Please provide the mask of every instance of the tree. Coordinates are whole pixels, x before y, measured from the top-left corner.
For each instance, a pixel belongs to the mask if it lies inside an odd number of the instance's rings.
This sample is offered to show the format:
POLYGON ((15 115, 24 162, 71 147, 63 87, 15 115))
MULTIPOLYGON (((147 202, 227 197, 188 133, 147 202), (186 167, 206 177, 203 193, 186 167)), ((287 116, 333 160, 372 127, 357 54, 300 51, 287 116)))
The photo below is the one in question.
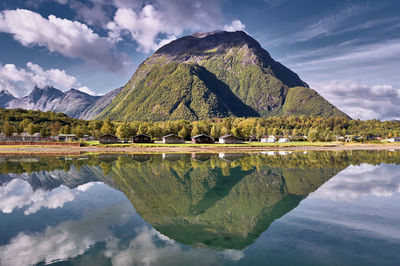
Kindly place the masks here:
POLYGON ((101 131, 102 134, 115 134, 115 129, 113 124, 109 118, 108 118, 103 121, 103 124, 100 131, 101 131))
POLYGON ((11 126, 8 120, 6 120, 3 125, 3 126, 2 130, 5 135, 7 136, 11 136, 12 134, 13 132, 14 134, 14 130, 13 126, 11 126))
POLYGON ((62 126, 60 122, 58 121, 54 122, 50 125, 50 132, 52 136, 56 136, 59 135, 60 130, 62 126))
POLYGON ((128 124, 126 123, 122 123, 117 127, 116 134, 117 136, 122 139, 125 139, 130 137, 130 128, 128 124))
POLYGON ((31 122, 27 125, 27 129, 26 127, 28 133, 31 135, 32 135, 38 131, 37 126, 35 125, 31 122))
POLYGON ((178 135, 185 139, 186 139, 190 138, 189 131, 186 127, 187 126, 183 126, 181 130, 179 131, 178 135))
POLYGON ((314 142, 318 140, 319 138, 318 133, 318 129, 316 128, 310 128, 308 132, 308 141, 314 142))
POLYGON ((219 137, 219 133, 216 127, 216 125, 214 125, 211 127, 210 136, 214 139, 219 137))
POLYGON ((197 124, 194 124, 191 132, 191 136, 195 136, 200 134, 200 131, 197 124))

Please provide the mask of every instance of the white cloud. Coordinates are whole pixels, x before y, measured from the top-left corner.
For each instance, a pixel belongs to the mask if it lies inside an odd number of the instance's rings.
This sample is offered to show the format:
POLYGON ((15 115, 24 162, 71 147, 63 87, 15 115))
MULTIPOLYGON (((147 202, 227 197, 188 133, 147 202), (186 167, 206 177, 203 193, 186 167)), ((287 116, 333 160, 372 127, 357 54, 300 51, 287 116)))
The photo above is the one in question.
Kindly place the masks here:
POLYGON ((381 119, 385 120, 400 119, 400 89, 396 89, 389 85, 378 85, 368 86, 356 81, 340 81, 335 80, 327 82, 318 82, 310 83, 311 87, 318 91, 320 94, 333 104, 353 118, 365 120, 372 119, 381 119))
MULTIPOLYGON (((210 30, 214 30, 219 27, 222 16, 220 1, 213 1, 209 0, 203 1, 194 1, 173 0, 169 1, 155 1, 150 4, 144 4, 143 7, 129 7, 126 4, 120 3, 112 21, 108 22, 106 27, 109 31, 109 38, 115 42, 121 40, 127 35, 139 44, 139 51, 149 52, 174 39, 179 35, 183 34, 185 30, 196 31, 200 30, 205 31, 210 30)), ((234 26, 241 27, 239 23, 234 26)))
POLYGON ((225 25, 223 29, 226 31, 234 32, 235 31, 244 31, 245 29, 245 25, 239 20, 235 20, 229 25, 225 25))
POLYGON ((93 95, 95 94, 91 89, 78 83, 75 77, 68 75, 64 70, 56 69, 51 69, 45 70, 38 65, 28 61, 26 69, 22 68, 18 68, 13 64, 5 64, 4 66, 0 64, 0 89, 4 89, 7 90, 16 96, 23 96, 29 93, 35 86, 39 87, 52 86, 62 89, 69 89, 75 86, 80 86, 79 90, 80 90, 93 95))
POLYGON ((72 21, 55 17, 54 15, 50 15, 47 19, 42 17, 41 15, 32 11, 23 9, 5 10, 0 13, 0 31, 12 34, 16 40, 25 46, 40 46, 45 47, 52 52, 57 52, 65 56, 73 58, 81 58, 92 65, 101 66, 111 71, 121 71, 125 66, 129 65, 125 55, 116 53, 114 45, 106 38, 100 36, 84 24, 76 21, 72 21))
POLYGON ((27 66, 35 75, 40 76, 46 79, 47 80, 51 81, 60 86, 64 88, 71 88, 76 82, 76 78, 72 76, 67 75, 65 71, 64 70, 54 69, 44 70, 38 65, 28 61, 27 66))

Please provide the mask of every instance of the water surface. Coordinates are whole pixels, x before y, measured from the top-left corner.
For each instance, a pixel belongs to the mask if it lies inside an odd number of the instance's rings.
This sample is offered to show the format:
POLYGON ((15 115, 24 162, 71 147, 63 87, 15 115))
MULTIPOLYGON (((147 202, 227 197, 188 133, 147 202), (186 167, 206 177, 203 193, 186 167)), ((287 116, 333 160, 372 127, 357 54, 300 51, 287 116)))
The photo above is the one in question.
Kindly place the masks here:
POLYGON ((345 152, 264 152, 260 154, 162 154, 104 155, 14 157, 6 156, 0 157, 0 265, 39 265, 55 263, 62 265, 296 265, 398 265, 400 244, 400 153, 396 151, 351 151, 345 152))

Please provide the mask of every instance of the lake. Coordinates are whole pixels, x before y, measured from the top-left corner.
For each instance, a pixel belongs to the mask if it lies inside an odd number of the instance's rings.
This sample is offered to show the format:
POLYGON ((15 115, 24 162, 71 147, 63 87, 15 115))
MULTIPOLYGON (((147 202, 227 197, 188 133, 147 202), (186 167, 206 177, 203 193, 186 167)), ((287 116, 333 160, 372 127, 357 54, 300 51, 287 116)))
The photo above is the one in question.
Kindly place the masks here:
POLYGON ((110 154, 67 156, 20 156, 4 155, 0 157, 0 265, 41 265, 45 264, 72 265, 400 265, 400 151, 282 152, 267 151, 253 154, 140 154, 120 155, 110 154))

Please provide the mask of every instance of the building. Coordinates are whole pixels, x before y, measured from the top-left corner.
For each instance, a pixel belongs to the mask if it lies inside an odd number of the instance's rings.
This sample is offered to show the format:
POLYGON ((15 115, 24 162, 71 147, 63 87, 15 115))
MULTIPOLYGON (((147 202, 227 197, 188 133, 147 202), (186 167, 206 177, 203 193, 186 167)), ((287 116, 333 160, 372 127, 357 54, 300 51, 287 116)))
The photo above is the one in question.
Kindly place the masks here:
POLYGON ((396 142, 400 142, 400 137, 392 137, 394 138, 390 138, 385 141, 389 142, 393 142, 392 143, 396 142))
POLYGON ((230 134, 228 135, 226 135, 219 137, 219 143, 226 144, 239 144, 243 143, 243 140, 242 140, 234 135, 230 134))
POLYGON ((192 143, 205 144, 210 144, 214 143, 214 141, 210 136, 203 134, 201 134, 199 135, 194 136, 190 139, 192 139, 192 143))
POLYGON ((34 133, 32 136, 32 141, 40 141, 42 139, 42 135, 39 133, 34 133))
POLYGON ((138 134, 140 135, 133 136, 132 140, 134 144, 135 143, 152 143, 155 141, 152 141, 151 137, 147 135, 143 134, 138 134))
POLYGON ((166 144, 181 144, 185 143, 185 140, 181 137, 175 134, 171 134, 167 135, 162 138, 162 142, 166 144))
POLYGON ((120 141, 118 137, 112 134, 105 134, 101 136, 100 135, 99 142, 101 144, 108 144, 119 143, 120 141))
POLYGON ((272 135, 268 136, 269 137, 265 136, 262 136, 261 140, 260 141, 260 142, 267 143, 272 143, 276 142, 276 137, 272 135))
POLYGON ((27 142, 32 141, 32 135, 30 135, 30 134, 26 132, 23 132, 19 134, 20 137, 23 142, 27 142))
POLYGON ((1 134, 0 132, 0 141, 5 141, 7 137, 5 133, 4 135, 3 131, 1 134))
POLYGON ((287 138, 279 138, 278 143, 288 143, 289 141, 289 139, 287 138))
POLYGON ((61 141, 69 142, 74 141, 78 141, 78 139, 75 134, 59 134, 56 139, 56 140, 61 141))

